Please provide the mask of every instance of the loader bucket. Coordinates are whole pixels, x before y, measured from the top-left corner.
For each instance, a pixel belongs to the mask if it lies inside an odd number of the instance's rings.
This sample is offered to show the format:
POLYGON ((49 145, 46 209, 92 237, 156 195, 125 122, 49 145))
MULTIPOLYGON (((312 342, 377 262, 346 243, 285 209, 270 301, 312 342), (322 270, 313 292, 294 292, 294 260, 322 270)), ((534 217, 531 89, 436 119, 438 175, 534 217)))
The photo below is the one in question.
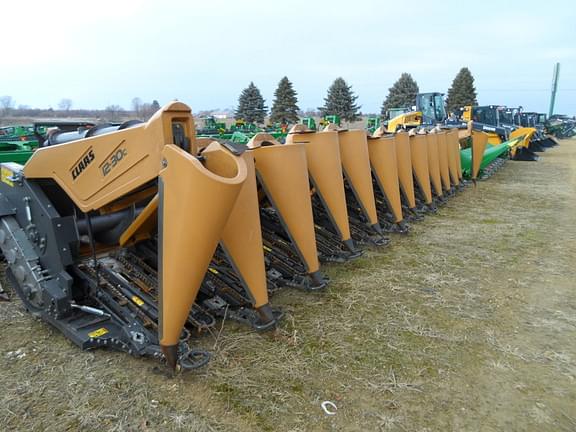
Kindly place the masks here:
POLYGON ((296 126, 288 135, 286 139, 286 145, 303 144, 305 149, 310 180, 334 228, 342 241, 351 251, 355 250, 351 237, 342 170, 338 137, 338 131, 326 131, 322 132, 304 131, 296 126))
POLYGON ((435 194, 439 197, 443 197, 442 181, 441 177, 440 164, 439 150, 438 141, 438 135, 435 133, 431 133, 426 135, 427 139, 428 149, 428 161, 430 176, 431 184, 433 188, 435 194))
POLYGON ((398 173, 400 188, 409 208, 413 210, 416 206, 411 155, 411 146, 409 136, 406 132, 401 132, 394 135, 394 139, 396 152, 398 173))
POLYGON ((450 179, 449 164, 449 157, 447 139, 447 133, 437 133, 438 141, 439 159, 440 169, 440 173, 443 187, 445 191, 450 191, 451 187, 450 179))
POLYGON ((338 132, 341 157, 344 175, 356 199, 359 204, 366 219, 375 232, 381 234, 382 230, 378 221, 374 194, 367 139, 367 135, 365 130, 347 130, 338 132))
POLYGON ((559 145, 559 143, 557 139, 553 136, 552 135, 544 134, 545 140, 542 144, 546 147, 554 147, 558 145, 559 145))
POLYGON ((206 163, 206 167, 196 158, 189 153, 174 145, 167 145, 162 149, 163 167, 159 176, 159 279, 159 337, 162 350, 170 367, 175 368, 178 361, 178 346, 181 334, 209 264, 247 174, 247 167, 243 160, 235 157, 218 143, 213 143, 203 153, 206 163))
POLYGON ((249 151, 254 156, 257 177, 266 195, 277 212, 280 220, 312 280, 323 286, 322 279, 319 272, 319 265, 310 195, 308 170, 306 158, 306 151, 303 144, 280 145, 271 135, 259 133, 248 143, 249 151))
POLYGON ((517 160, 526 161, 534 161, 538 160, 538 156, 530 148, 530 142, 532 138, 536 131, 534 128, 520 128, 515 130, 510 133, 510 140, 521 138, 521 143, 514 147, 512 151, 513 159, 517 160))
MULTIPOLYGON (((246 151, 241 156, 247 167, 247 177, 241 189, 235 204, 230 214, 221 239, 221 245, 227 257, 242 283, 252 302, 253 306, 259 314, 260 326, 269 325, 275 320, 268 301, 268 295, 260 219, 255 166, 253 156, 246 151)), ((206 166, 210 167, 208 158, 206 166)))
POLYGON ((368 137, 368 147, 371 167, 377 184, 386 200, 388 207, 393 215, 395 223, 401 223, 403 219, 399 180, 399 176, 395 140, 394 136, 388 137, 368 137))
POLYGON ((474 132, 472 135, 472 143, 471 154, 472 156, 470 178, 473 180, 476 180, 479 174, 484 156, 488 140, 488 136, 483 133, 474 132))
POLYGON ((432 205, 432 193, 431 189, 428 156, 428 144, 426 135, 414 135, 410 137, 410 143, 411 159, 414 178, 419 189, 423 200, 427 205, 432 205))

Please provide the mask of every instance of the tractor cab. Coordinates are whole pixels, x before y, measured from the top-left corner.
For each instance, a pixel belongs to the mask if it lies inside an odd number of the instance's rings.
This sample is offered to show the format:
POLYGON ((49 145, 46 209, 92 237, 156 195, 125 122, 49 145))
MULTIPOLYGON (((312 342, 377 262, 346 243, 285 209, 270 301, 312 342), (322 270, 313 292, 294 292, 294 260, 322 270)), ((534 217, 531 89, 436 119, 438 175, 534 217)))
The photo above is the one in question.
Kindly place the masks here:
POLYGON ((418 93, 416 100, 416 111, 422 112, 422 125, 435 125, 439 123, 443 123, 447 118, 447 116, 444 101, 444 94, 437 92, 433 92, 429 93, 418 93))

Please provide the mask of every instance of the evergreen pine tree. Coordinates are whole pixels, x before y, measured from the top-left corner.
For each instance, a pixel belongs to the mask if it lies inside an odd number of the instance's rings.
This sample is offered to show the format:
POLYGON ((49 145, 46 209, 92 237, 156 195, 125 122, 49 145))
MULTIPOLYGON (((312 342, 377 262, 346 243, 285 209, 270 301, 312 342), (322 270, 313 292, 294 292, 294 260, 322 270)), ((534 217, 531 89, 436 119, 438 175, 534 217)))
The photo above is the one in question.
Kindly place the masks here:
POLYGON ((154 113, 160 109, 161 107, 158 101, 154 99, 151 105, 151 109, 152 113, 154 113))
POLYGON ((265 102, 258 88, 254 84, 253 82, 250 82, 249 86, 243 90, 238 100, 238 106, 235 112, 235 119, 239 120, 243 120, 248 123, 252 123, 263 124, 267 111, 267 107, 265 106, 265 102))
POLYGON ((463 67, 458 73, 454 79, 451 87, 448 91, 446 102, 448 111, 453 112, 462 107, 470 105, 477 105, 477 94, 474 85, 474 79, 470 71, 467 67, 463 67))
POLYGON ((409 73, 402 73, 400 77, 389 90, 388 94, 382 105, 381 112, 382 116, 386 116, 389 109, 392 108, 411 108, 416 102, 416 98, 419 91, 418 85, 409 73))
POLYGON ((324 100, 324 106, 318 108, 320 111, 322 116, 329 115, 338 115, 342 119, 348 121, 354 121, 360 118, 358 111, 361 107, 355 104, 355 103, 358 98, 352 91, 352 86, 348 86, 346 82, 343 78, 337 78, 333 83, 328 90, 327 96, 324 100))
POLYGON ((275 98, 271 109, 270 118, 270 123, 279 122, 285 124, 297 123, 299 119, 298 113, 299 109, 297 105, 298 100, 296 91, 292 88, 294 87, 287 77, 283 77, 280 81, 274 95, 275 98))

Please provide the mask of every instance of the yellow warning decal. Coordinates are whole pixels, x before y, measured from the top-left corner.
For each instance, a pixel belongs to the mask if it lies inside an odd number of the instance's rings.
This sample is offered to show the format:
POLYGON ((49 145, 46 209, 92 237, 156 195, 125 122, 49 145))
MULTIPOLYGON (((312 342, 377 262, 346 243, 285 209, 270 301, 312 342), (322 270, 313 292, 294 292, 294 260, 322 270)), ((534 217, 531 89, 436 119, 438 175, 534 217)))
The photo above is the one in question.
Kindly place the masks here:
POLYGON ((137 305, 141 307, 143 304, 144 306, 144 301, 140 298, 138 296, 134 295, 131 299, 137 305))
POLYGON ((8 185, 12 187, 14 186, 12 181, 10 180, 13 176, 14 173, 9 169, 4 167, 2 167, 0 171, 1 181, 8 185))
POLYGON ((109 332, 106 328, 102 327, 88 334, 89 337, 93 338, 100 337, 108 333, 109 332))
POLYGON ((207 269, 212 273, 214 274, 218 274, 219 273, 216 269, 212 268, 207 269))

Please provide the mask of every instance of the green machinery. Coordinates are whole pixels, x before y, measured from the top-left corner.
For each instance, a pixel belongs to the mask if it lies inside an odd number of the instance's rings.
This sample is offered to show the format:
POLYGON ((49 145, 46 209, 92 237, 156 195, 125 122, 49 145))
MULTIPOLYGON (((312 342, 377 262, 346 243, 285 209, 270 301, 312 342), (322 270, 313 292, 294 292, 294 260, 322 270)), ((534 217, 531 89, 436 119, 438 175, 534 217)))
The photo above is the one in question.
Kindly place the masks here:
MULTIPOLYGON (((517 137, 515 138, 497 145, 488 145, 485 150, 483 158, 480 167, 480 178, 486 178, 490 176, 505 163, 509 156, 511 146, 515 146, 521 142, 523 138, 521 137, 517 137)), ((470 179, 472 167, 472 151, 471 147, 461 149, 460 154, 463 176, 470 179)))
POLYGON ((0 138, 0 162, 14 162, 23 164, 30 158, 34 151, 38 146, 38 140, 9 140, 5 141, 0 138))
POLYGON ((370 135, 371 135, 381 126, 382 122, 382 121, 380 117, 369 117, 367 120, 366 130, 367 129, 370 135))
POLYGON ((304 124, 309 129, 314 131, 319 129, 318 128, 319 125, 320 129, 321 128, 329 124, 335 124, 340 127, 341 123, 341 119, 339 115, 326 115, 319 121, 318 127, 317 125, 315 119, 312 117, 305 117, 301 119, 301 124, 304 124))
POLYGON ((35 150, 42 145, 50 128, 55 128, 56 133, 73 131, 94 126, 94 122, 80 121, 58 120, 36 121, 33 125, 20 125, 8 126, 0 128, 0 162, 14 162, 24 164, 32 155, 35 150))
POLYGON ((317 130, 317 128, 315 120, 313 117, 306 117, 301 119, 301 124, 304 124, 309 130, 313 130, 313 131, 317 130))
POLYGON ((197 130, 199 135, 220 135, 225 134, 227 130, 225 122, 220 122, 216 121, 215 117, 210 116, 203 119, 204 123, 204 127, 197 130))

